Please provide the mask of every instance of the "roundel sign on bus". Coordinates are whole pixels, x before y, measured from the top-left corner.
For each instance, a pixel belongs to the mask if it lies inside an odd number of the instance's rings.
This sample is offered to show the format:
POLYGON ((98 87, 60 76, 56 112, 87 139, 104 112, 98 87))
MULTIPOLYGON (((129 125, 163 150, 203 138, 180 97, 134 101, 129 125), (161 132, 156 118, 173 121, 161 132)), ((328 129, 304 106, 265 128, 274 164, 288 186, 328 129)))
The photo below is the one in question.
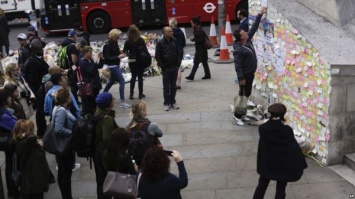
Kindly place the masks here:
POLYGON ((216 7, 213 3, 209 2, 205 4, 203 8, 205 11, 205 12, 209 13, 213 13, 216 8, 216 7))

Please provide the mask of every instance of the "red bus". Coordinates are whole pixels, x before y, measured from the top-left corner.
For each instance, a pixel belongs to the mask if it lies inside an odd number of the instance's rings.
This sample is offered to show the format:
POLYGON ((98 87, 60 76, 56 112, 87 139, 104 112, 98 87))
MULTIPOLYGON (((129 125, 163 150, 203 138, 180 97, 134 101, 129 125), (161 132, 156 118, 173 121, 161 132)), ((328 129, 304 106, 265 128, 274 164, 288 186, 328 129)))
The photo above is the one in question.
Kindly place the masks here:
MULTIPOLYGON (((92 33, 106 33, 112 28, 127 27, 132 24, 139 26, 147 26, 167 24, 169 19, 173 17, 177 18, 179 23, 189 23, 192 16, 201 16, 201 21, 206 22, 210 21, 213 16, 216 20, 218 16, 218 0, 44 0, 44 10, 41 10, 41 25, 42 29, 49 32, 62 31, 73 28, 73 24, 77 23, 81 23, 85 29, 92 33)), ((243 8, 248 10, 248 0, 225 0, 226 13, 230 16, 231 20, 236 19, 237 10, 243 8)))

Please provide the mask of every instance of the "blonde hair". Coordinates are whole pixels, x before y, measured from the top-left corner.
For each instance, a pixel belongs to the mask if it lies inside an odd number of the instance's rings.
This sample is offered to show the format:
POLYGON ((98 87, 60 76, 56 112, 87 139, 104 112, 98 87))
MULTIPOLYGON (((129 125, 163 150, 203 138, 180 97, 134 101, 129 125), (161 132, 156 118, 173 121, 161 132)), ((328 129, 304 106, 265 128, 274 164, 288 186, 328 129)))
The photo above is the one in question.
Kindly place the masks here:
POLYGON ((15 63, 10 63, 6 65, 5 70, 5 75, 7 79, 13 79, 13 74, 12 76, 11 71, 14 70, 12 69, 18 65, 15 63))
POLYGON ((21 119, 17 121, 12 131, 13 137, 13 139, 18 140, 22 138, 22 134, 25 133, 26 135, 34 133, 34 124, 31 120, 27 119, 21 119))
POLYGON ((169 21, 169 26, 172 27, 176 27, 177 26, 177 22, 176 18, 171 18, 169 21))
POLYGON ((128 31, 128 40, 135 42, 140 38, 141 34, 137 26, 133 24, 129 26, 128 31))
POLYGON ((136 120, 139 118, 144 118, 146 116, 147 108, 147 103, 143 100, 134 100, 131 106, 131 111, 130 115, 131 119, 130 123, 127 125, 127 129, 134 128, 132 127, 136 126, 137 122, 136 120))
POLYGON ((118 29, 114 28, 116 29, 112 29, 109 33, 108 35, 109 39, 112 39, 119 36, 122 32, 118 29))

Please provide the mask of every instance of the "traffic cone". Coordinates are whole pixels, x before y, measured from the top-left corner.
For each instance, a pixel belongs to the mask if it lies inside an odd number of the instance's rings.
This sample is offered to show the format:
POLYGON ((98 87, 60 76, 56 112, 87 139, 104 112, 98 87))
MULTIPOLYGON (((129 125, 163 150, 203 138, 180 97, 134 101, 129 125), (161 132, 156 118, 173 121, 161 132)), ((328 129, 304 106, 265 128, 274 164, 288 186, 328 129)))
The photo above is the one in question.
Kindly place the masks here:
POLYGON ((212 16, 211 22, 210 33, 209 38, 213 47, 213 48, 217 48, 219 45, 217 41, 216 27, 214 22, 214 18, 212 16))
POLYGON ((226 36, 226 40, 228 45, 232 45, 233 43, 233 37, 231 27, 229 16, 227 13, 226 20, 226 33, 225 31, 226 36))
POLYGON ((213 62, 218 63, 225 64, 229 63, 233 63, 233 60, 229 58, 229 53, 226 40, 226 36, 224 27, 222 27, 221 33, 220 54, 219 59, 213 62))

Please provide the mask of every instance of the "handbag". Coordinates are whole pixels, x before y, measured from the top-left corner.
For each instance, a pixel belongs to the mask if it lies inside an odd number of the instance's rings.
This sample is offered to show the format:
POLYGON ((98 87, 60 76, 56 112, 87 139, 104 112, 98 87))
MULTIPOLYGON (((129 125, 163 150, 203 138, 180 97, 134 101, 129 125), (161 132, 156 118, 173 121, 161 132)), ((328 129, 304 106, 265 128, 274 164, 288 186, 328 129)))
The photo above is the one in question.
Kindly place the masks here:
POLYGON ((205 34, 205 38, 204 47, 207 49, 211 49, 213 45, 212 44, 208 36, 206 35, 205 34))
POLYGON ((44 150, 48 152, 49 153, 56 155, 66 155, 69 151, 71 147, 71 139, 72 135, 70 134, 59 133, 55 133, 55 114, 59 108, 58 107, 54 114, 54 117, 51 122, 47 127, 43 139, 43 144, 44 150))
POLYGON ((238 115, 246 115, 247 113, 247 107, 248 97, 245 96, 245 89, 243 86, 242 90, 243 88, 243 95, 241 96, 239 95, 234 98, 234 113, 238 115))
POLYGON ((82 73, 80 69, 80 67, 78 67, 77 70, 78 87, 78 89, 79 87, 77 95, 81 97, 94 96, 94 90, 93 81, 89 82, 84 82, 83 79, 82 73))
POLYGON ((112 171, 108 171, 103 186, 103 194, 111 196, 121 198, 133 199, 137 198, 137 189, 136 176, 134 175, 126 174, 118 172, 112 171))

